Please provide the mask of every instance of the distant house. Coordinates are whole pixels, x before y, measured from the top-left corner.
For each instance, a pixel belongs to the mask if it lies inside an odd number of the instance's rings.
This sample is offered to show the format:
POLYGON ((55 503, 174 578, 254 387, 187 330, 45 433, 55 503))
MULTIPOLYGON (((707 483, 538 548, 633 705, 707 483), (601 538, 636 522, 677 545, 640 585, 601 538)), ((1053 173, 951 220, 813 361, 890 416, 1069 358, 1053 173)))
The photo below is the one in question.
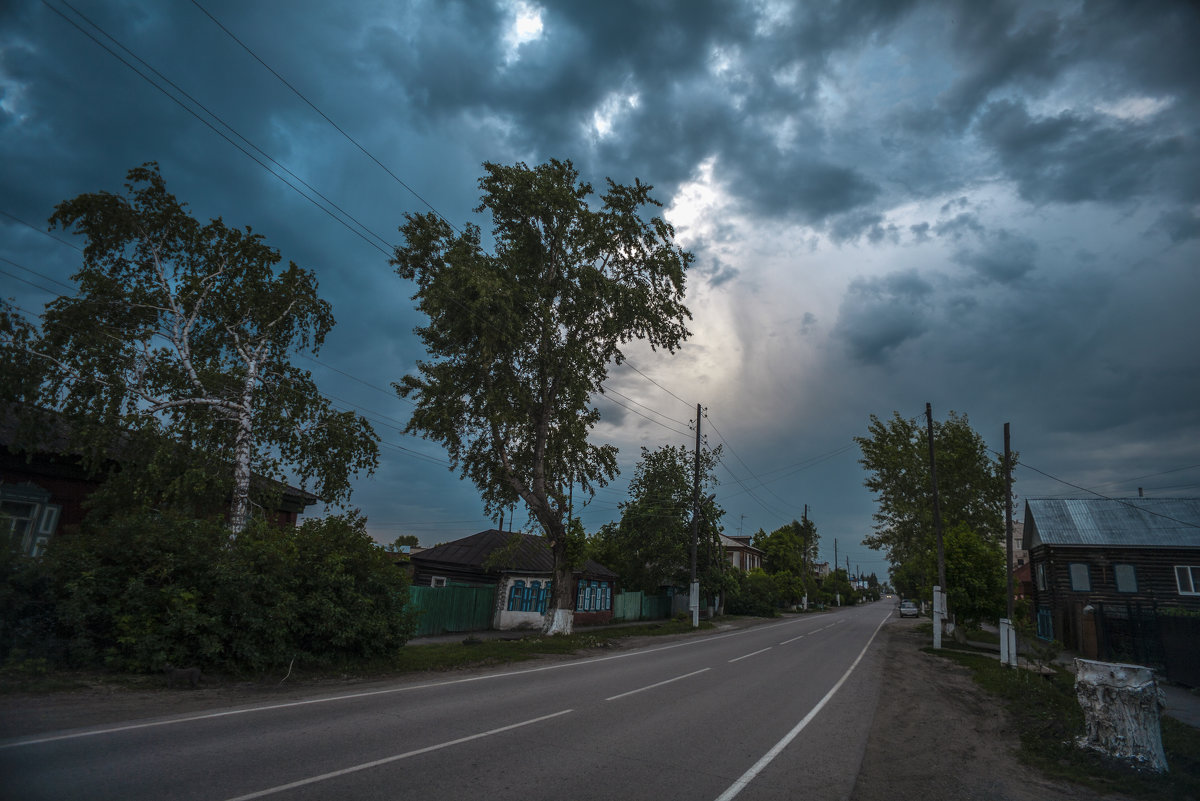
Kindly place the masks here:
MULTIPOLYGON (((40 556, 53 536, 79 528, 85 515, 84 500, 100 486, 103 479, 86 471, 74 453, 65 427, 58 425, 38 448, 27 452, 16 445, 17 422, 15 416, 9 412, 0 422, 0 526, 24 554, 40 556)), ((283 524, 296 524, 299 513, 320 500, 311 493, 284 485, 272 519, 283 524)), ((113 458, 112 469, 119 469, 119 459, 113 458)))
POLYGON ((1026 501, 1023 546, 1029 552, 1032 575, 1031 591, 1039 638, 1056 640, 1088 657, 1112 651, 1112 643, 1105 640, 1139 628, 1136 622, 1146 615, 1157 620, 1162 612, 1176 609, 1200 611, 1200 499, 1033 499, 1026 501), (1123 626, 1103 627, 1104 620, 1127 621, 1123 626))
MULTIPOLYGON (((458 540, 436 546, 411 555, 414 586, 442 587, 449 586, 492 586, 496 588, 492 627, 496 629, 534 628, 541 625, 550 596, 553 577, 553 557, 547 540, 540 536, 489 529, 458 540)), ((593 560, 588 560, 573 575, 574 619, 575 625, 598 625, 612 620, 613 596, 617 574, 593 560)))
POLYGON ((746 572, 763 566, 764 551, 751 545, 751 536, 727 536, 719 535, 727 557, 731 565, 746 572))

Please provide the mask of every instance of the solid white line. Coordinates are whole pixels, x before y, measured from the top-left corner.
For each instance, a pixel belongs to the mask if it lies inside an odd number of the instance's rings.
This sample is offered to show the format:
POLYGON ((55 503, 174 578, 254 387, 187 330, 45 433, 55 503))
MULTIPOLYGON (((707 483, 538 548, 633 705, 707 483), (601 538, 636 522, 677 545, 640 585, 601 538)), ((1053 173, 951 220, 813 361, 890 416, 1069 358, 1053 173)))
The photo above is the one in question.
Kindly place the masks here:
POLYGON ((564 715, 574 711, 569 709, 562 711, 435 745, 372 761, 270 788, 233 798, 227 801, 247 801, 258 798, 379 766, 400 760, 501 733, 564 715))
POLYGON ((640 688, 606 698, 605 701, 611 701, 665 685, 676 681, 694 676, 707 671, 711 668, 706 667, 688 674, 682 675, 640 688))
POLYGON ((180 717, 42 737, 0 744, 0 750, 148 728, 324 703, 412 691, 554 670, 631 657, 710 642, 752 632, 805 621, 798 619, 779 623, 748 627, 723 634, 711 635, 668 645, 631 651, 626 653, 560 663, 534 668, 475 676, 465 678, 332 696, 180 717))
POLYGON ((734 798, 768 765, 788 746, 834 696, 843 685, 860 662, 883 625, 890 618, 890 613, 878 625, 862 650, 844 674, 822 699, 806 714, 804 718, 744 774, 716 799, 716 801, 729 801, 734 798))
POLYGON ((731 663, 762 653, 766 651, 771 650, 770 646, 759 650, 727 661, 731 663))

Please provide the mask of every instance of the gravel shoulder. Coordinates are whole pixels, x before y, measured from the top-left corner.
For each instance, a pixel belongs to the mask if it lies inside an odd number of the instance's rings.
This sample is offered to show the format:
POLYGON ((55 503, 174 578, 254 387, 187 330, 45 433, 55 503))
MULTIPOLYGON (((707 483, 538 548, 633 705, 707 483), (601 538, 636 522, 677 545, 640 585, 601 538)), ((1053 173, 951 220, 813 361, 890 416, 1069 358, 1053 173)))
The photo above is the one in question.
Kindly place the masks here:
MULTIPOLYGON (((891 619, 884 629, 885 679, 852 801, 923 801, 945 798, 997 801, 1089 801, 1097 797, 1094 790, 1043 778, 1037 771, 1020 763, 1017 754, 1020 743, 1018 730, 1002 707, 973 681, 967 669, 945 659, 922 652, 928 637, 917 633, 917 620, 891 619)), ((1111 795, 1104 798, 1120 801, 1126 797, 1111 795)))

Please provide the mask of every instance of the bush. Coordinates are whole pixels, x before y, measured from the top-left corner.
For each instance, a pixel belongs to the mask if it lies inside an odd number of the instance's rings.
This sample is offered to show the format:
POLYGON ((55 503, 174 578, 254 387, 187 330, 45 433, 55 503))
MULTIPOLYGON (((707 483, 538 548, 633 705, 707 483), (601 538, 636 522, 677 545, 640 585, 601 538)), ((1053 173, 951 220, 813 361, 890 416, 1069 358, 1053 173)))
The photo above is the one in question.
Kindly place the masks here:
POLYGON ((66 666, 155 672, 168 662, 257 671, 299 660, 320 664, 394 654, 411 636, 415 621, 408 605, 407 579, 369 538, 359 518, 330 517, 284 528, 256 521, 232 541, 223 522, 144 514, 84 527, 80 533, 56 539, 41 563, 7 559, 0 599, 5 622, 0 630, 0 657, 41 657, 66 666))
POLYGON ((726 605, 726 611, 731 614, 739 614, 769 617, 774 617, 780 600, 780 595, 774 577, 758 568, 745 573, 734 571, 738 584, 730 593, 726 605))

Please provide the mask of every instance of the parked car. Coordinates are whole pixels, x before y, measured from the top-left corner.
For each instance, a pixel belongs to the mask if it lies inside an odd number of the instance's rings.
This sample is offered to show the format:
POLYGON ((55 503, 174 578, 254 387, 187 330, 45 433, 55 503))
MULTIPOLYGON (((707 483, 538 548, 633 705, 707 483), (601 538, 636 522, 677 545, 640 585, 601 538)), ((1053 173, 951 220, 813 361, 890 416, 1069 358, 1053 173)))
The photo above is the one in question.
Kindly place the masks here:
POLYGON ((911 601, 902 601, 899 608, 899 616, 902 618, 907 616, 918 617, 919 615, 919 611, 917 605, 911 601))

